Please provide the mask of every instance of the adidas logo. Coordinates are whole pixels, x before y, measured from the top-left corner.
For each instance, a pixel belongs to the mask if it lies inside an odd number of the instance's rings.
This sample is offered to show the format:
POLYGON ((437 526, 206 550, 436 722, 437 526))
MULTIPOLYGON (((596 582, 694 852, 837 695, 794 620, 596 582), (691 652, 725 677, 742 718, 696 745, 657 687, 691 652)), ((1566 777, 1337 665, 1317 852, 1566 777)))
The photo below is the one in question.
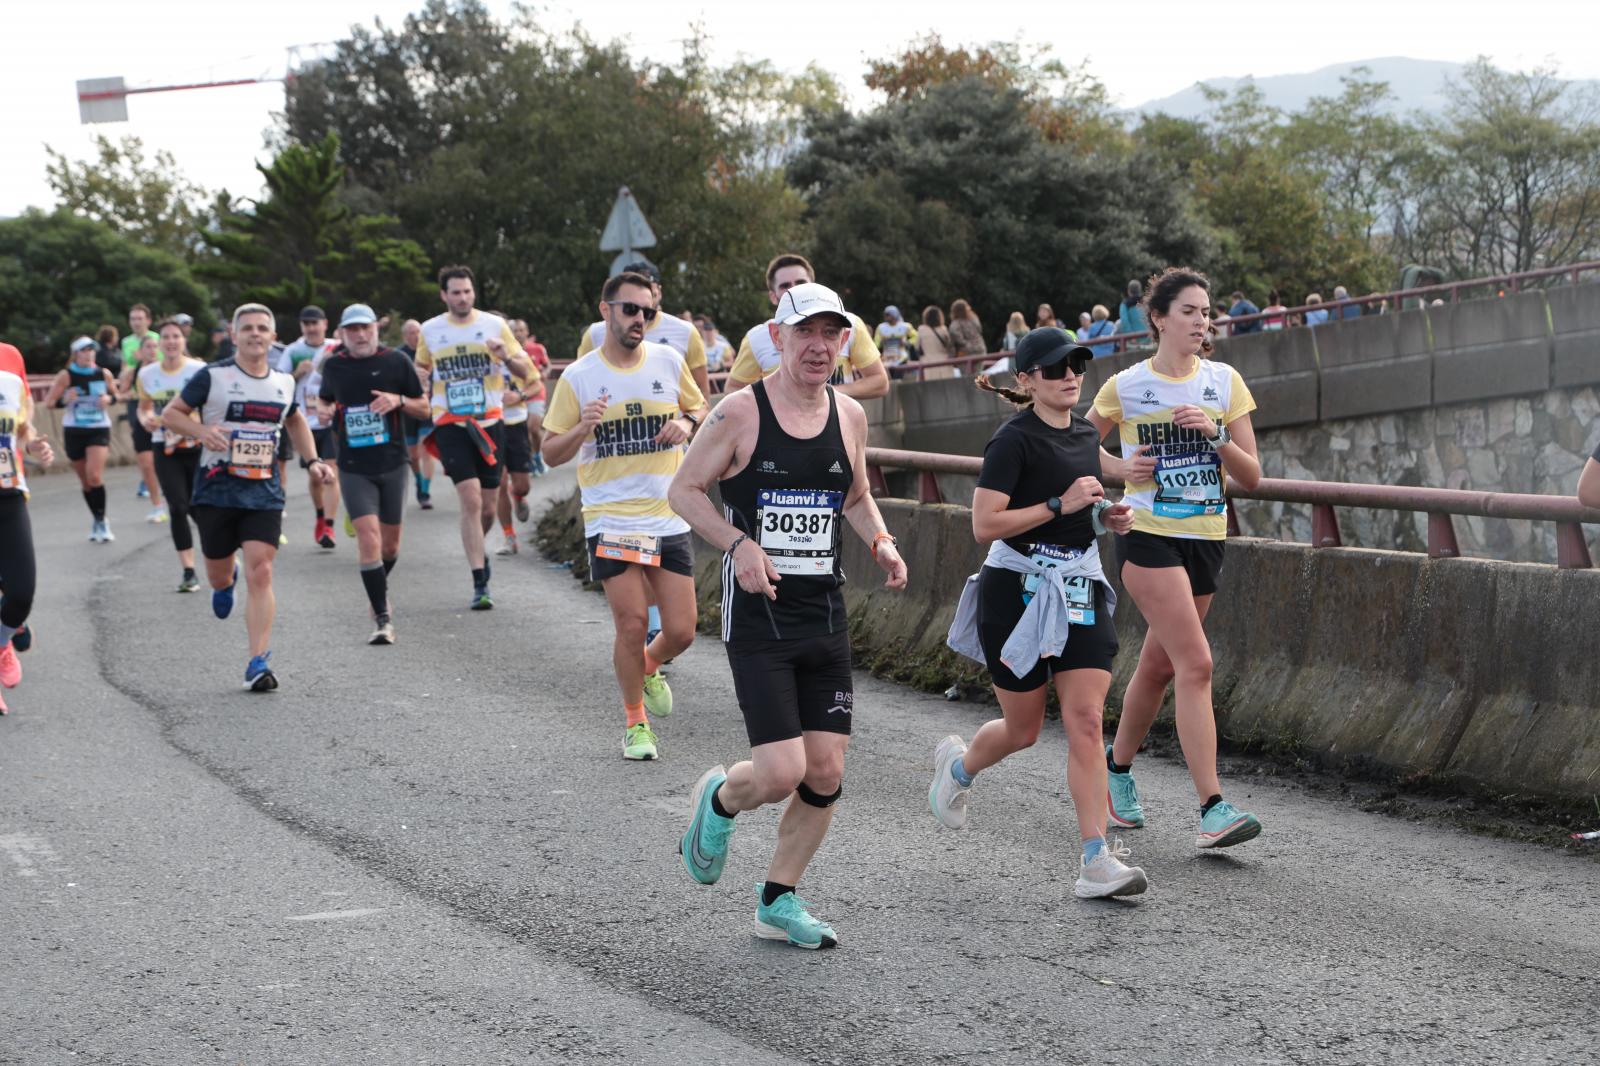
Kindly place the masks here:
POLYGON ((828 472, 834 474, 839 474, 843 473, 841 466, 838 460, 835 460, 830 468, 828 472))

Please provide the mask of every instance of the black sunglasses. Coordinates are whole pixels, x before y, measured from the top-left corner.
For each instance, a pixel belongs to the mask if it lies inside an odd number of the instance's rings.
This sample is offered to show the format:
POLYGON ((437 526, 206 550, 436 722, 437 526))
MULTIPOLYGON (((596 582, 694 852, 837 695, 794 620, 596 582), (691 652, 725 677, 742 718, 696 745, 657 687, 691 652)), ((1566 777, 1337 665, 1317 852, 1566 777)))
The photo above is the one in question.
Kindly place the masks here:
POLYGON ((631 302, 617 301, 605 301, 609 306, 618 307, 626 318, 642 313, 643 317, 646 322, 652 321, 658 313, 658 309, 647 305, 642 305, 631 302))
POLYGON ((1061 380, 1066 377, 1069 366, 1075 376, 1082 376, 1087 366, 1076 360, 1064 359, 1056 363, 1034 370, 1046 380, 1061 380))

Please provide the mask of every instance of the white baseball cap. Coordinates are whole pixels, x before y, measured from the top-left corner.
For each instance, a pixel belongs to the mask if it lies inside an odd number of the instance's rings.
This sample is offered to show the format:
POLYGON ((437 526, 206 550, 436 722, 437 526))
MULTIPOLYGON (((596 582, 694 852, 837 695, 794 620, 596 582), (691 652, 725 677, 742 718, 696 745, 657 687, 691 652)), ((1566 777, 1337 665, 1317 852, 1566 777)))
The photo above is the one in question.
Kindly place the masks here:
POLYGON ((71 342, 70 351, 74 354, 86 348, 91 348, 95 347, 96 342, 87 336, 80 336, 71 342))
POLYGON ((819 314, 831 314, 837 316, 848 326, 849 320, 839 296, 831 289, 814 281, 794 286, 784 291, 775 309, 774 320, 780 325, 793 325, 819 314))
POLYGON ((363 304, 354 304, 349 306, 344 310, 339 324, 341 328, 356 325, 375 324, 377 320, 376 316, 370 306, 363 304))

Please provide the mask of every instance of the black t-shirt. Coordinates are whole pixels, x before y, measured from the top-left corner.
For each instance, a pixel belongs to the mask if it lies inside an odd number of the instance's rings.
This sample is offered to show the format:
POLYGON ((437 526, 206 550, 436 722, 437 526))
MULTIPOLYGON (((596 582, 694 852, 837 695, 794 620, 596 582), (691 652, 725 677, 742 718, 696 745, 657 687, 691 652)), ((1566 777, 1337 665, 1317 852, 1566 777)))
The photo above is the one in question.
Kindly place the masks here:
MULTIPOLYGON (((1099 434, 1088 420, 1075 415, 1068 428, 1058 429, 1047 424, 1029 407, 1002 424, 986 446, 978 486, 1010 496, 1009 510, 1035 506, 1063 493, 1078 479, 1085 476, 1101 477, 1099 434)), ((1013 549, 1027 554, 1032 543, 1044 543, 1085 550, 1094 540, 1090 507, 1071 514, 1064 514, 1006 541, 1013 549)))
POLYGON ((409 361, 413 363, 415 359, 415 351, 410 345, 402 344, 393 349, 403 355, 409 361))
POLYGON ((375 390, 409 398, 423 395, 416 371, 402 354, 392 349, 381 349, 371 357, 359 358, 349 355, 342 345, 322 362, 319 399, 339 405, 331 422, 339 442, 337 466, 342 470, 374 476, 387 473, 408 460, 399 408, 381 416, 368 410, 375 390))

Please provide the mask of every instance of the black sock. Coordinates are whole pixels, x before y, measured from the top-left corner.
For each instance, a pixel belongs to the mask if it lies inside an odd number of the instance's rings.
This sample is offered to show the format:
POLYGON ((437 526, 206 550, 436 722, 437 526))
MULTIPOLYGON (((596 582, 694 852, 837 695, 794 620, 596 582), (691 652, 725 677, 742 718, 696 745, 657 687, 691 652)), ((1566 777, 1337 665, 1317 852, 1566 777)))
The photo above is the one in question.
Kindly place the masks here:
POLYGON ((397 562, 397 557, 383 559, 382 561, 384 572, 387 575, 391 573, 397 562))
POLYGON ((1200 813, 1202 818, 1207 814, 1212 807, 1221 802, 1222 798, 1220 794, 1210 796, 1202 805, 1200 813))
POLYGON ((489 582, 491 575, 491 559, 486 555, 483 567, 483 575, 484 585, 489 582))
POLYGON ((101 485, 84 491, 83 495, 93 517, 98 521, 103 521, 105 517, 107 495, 105 487, 101 485))
POLYGON ((488 572, 486 567, 484 568, 474 568, 472 571, 472 576, 475 588, 482 588, 486 586, 488 581, 488 572))
POLYGON ((1125 774, 1131 771, 1131 763, 1124 765, 1119 765, 1115 763, 1113 756, 1113 749, 1109 748, 1107 750, 1106 759, 1108 770, 1115 773, 1125 774))
POLYGON ((762 901, 764 905, 769 906, 785 893, 794 891, 796 886, 779 884, 775 882, 768 881, 763 885, 762 901))
POLYGON ((325 510, 321 507, 316 507, 316 518, 319 520, 325 520, 325 510))
POLYGON ((381 564, 376 562, 361 565, 360 574, 375 615, 383 615, 387 613, 387 575, 381 564))
POLYGON ((711 805, 714 813, 722 817, 730 819, 734 817, 734 812, 727 811, 720 802, 719 798, 720 786, 719 789, 713 793, 711 800, 711 805))
POLYGON ((194 567, 183 567, 183 578, 188 579, 196 577, 196 571, 194 567))

